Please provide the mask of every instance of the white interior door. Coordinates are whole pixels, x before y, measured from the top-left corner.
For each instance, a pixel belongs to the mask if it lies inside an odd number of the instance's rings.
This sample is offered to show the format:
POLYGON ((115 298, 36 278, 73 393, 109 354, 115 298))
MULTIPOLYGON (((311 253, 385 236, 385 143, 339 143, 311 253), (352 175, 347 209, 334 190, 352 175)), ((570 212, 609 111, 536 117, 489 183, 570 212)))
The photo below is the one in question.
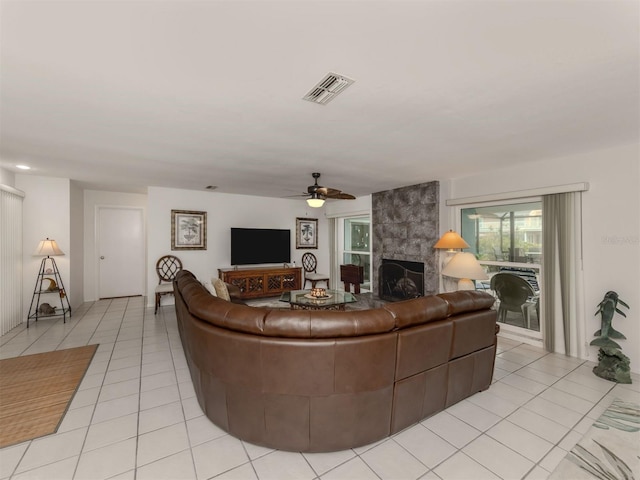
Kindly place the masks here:
POLYGON ((98 298, 105 298, 144 295, 145 287, 145 266, 144 213, 142 208, 132 207, 98 207, 97 241, 98 265, 98 298))

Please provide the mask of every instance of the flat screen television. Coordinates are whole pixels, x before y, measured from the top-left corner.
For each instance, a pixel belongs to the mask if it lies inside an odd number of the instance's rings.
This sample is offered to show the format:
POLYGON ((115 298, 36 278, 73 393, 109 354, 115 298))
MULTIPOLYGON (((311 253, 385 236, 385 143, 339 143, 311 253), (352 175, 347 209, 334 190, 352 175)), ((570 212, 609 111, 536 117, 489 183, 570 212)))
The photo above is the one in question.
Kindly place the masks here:
POLYGON ((246 228, 231 228, 231 265, 246 265, 276 263, 286 263, 290 262, 291 256, 291 231, 288 229, 268 229, 246 228))

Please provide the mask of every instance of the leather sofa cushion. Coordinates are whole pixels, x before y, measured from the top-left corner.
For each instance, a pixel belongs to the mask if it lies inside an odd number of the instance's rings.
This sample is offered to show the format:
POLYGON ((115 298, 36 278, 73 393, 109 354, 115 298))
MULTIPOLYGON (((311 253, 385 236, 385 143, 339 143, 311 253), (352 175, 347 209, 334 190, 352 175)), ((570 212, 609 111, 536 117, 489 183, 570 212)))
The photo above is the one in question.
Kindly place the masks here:
POLYGON ((493 343, 495 339, 495 324, 496 312, 493 310, 483 310, 474 312, 464 313, 453 318, 453 340, 451 347, 450 359, 455 359, 479 350, 493 343))
POLYGON ((437 296, 445 301, 448 305, 448 316, 454 316, 462 313, 486 309, 490 309, 495 301, 494 297, 484 292, 472 290, 465 291, 464 290, 454 292, 438 294, 437 296))
POLYGON ((200 302, 200 298, 195 298, 189 306, 189 310, 191 314, 208 323, 234 331, 262 335, 264 334, 264 319, 269 310, 262 308, 257 308, 225 301, 219 298, 210 298, 205 302, 200 302), (215 302, 215 306, 211 304, 215 302))
POLYGON ((402 329, 413 325, 427 323, 434 321, 441 320, 446 318, 449 307, 445 300, 436 296, 428 296, 387 304, 382 308, 392 314, 395 321, 395 328, 402 329))
POLYGON ((454 328, 451 321, 443 320, 398 331, 398 348, 396 372, 396 380, 403 379, 445 363, 449 360, 454 328))
POLYGON ((344 311, 336 311, 320 310, 316 311, 306 310, 272 310, 267 313, 265 320, 264 335, 271 336, 297 338, 332 338, 361 336, 392 331, 394 327, 394 319, 388 312, 380 309, 372 310, 344 311))

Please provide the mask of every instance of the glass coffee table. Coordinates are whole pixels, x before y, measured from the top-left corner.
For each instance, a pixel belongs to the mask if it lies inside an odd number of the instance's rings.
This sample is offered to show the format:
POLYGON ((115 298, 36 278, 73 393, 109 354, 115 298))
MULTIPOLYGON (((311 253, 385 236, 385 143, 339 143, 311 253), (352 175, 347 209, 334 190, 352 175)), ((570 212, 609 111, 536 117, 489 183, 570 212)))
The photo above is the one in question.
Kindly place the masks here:
POLYGON ((289 303, 292 309, 317 310, 345 310, 346 304, 357 302, 357 298, 351 293, 339 290, 326 290, 326 297, 322 298, 317 298, 310 295, 311 290, 292 290, 294 291, 285 292, 280 296, 280 301, 289 303))

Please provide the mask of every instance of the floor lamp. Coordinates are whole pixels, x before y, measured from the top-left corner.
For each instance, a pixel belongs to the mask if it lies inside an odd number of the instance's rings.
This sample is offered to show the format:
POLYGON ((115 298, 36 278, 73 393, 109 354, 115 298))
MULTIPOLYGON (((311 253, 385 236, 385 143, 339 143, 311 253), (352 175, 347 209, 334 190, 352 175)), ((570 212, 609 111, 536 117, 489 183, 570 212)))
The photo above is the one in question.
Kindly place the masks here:
MULTIPOLYGON (((37 278, 27 319, 27 328, 29 328, 29 319, 33 319, 37 322, 38 318, 56 316, 63 316, 63 322, 66 323, 66 318, 67 314, 71 317, 71 308, 69 302, 55 259, 51 257, 65 255, 58 246, 56 241, 52 239, 47 238, 40 241, 33 256, 43 256, 37 278), (48 302, 40 303, 41 298, 46 298, 49 294, 55 294, 60 302, 60 311, 57 305, 52 305, 48 302), (46 266, 49 262, 50 266, 46 266)), ((54 303, 58 303, 53 300, 48 300, 54 303)), ((56 298, 51 295, 50 298, 56 298)))
MULTIPOLYGON (((434 246, 435 249, 445 250, 440 267, 440 271, 443 272, 446 267, 456 253, 460 250, 471 247, 457 232, 450 230, 443 235, 434 246)), ((445 292, 453 290, 457 284, 450 279, 444 278, 442 280, 443 288, 445 292)))

